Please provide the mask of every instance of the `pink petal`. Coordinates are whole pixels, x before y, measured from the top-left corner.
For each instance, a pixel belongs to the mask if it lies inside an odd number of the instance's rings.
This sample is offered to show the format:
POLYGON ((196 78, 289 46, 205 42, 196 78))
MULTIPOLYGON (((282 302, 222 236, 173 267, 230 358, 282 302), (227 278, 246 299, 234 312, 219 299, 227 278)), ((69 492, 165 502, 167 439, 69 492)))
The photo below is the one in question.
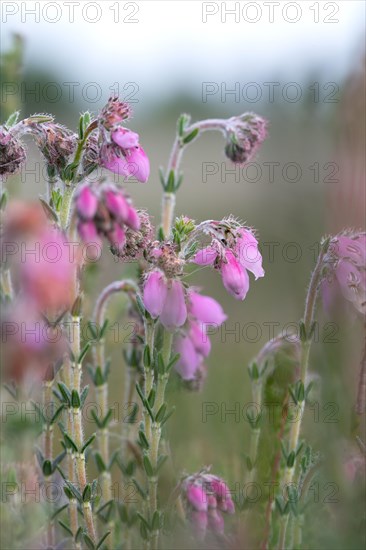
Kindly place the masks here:
POLYGON ((139 135, 134 132, 124 128, 119 128, 112 133, 112 140, 119 146, 124 149, 128 149, 139 145, 139 135))
POLYGON ((221 266, 221 273, 224 286, 229 293, 235 298, 243 301, 249 288, 249 278, 246 271, 239 263, 231 252, 227 250, 226 255, 226 263, 223 262, 221 266))
POLYGON ((192 259, 191 261, 199 265, 204 266, 212 265, 215 261, 217 257, 217 251, 212 247, 207 247, 198 251, 192 259))
POLYGON ((171 280, 171 281, 164 304, 163 309, 161 313, 160 320, 164 327, 169 330, 173 330, 183 325, 187 318, 187 310, 185 300, 185 295, 183 286, 181 282, 176 280, 171 280))
POLYGON ((189 311, 191 315, 203 323, 221 325, 227 318, 221 306, 216 300, 209 296, 202 295, 196 292, 192 291, 189 294, 189 311))
POLYGON ((167 284, 166 280, 164 276, 160 271, 154 270, 148 274, 144 285, 143 294, 143 299, 144 305, 147 310, 154 319, 161 315, 163 308, 167 295, 167 284))

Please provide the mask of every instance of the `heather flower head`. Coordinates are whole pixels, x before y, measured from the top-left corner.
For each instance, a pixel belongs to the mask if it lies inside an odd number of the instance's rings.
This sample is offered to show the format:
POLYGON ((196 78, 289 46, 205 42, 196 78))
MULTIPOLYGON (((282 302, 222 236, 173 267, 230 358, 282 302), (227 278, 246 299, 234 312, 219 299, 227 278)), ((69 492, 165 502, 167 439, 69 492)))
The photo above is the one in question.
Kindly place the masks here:
POLYGON ((264 271, 262 267, 262 257, 258 248, 258 242, 251 229, 240 225, 234 218, 229 218, 220 222, 213 221, 205 223, 203 230, 206 234, 210 235, 212 239, 210 245, 201 249, 193 256, 192 261, 197 264, 203 266, 211 266, 220 271, 224 286, 229 293, 237 299, 243 300, 245 297, 249 288, 249 280, 248 271, 252 272, 256 279, 264 276, 264 271))
POLYGON ((19 171, 26 160, 26 150, 21 142, 11 131, 7 130, 4 126, 0 126, 0 176, 6 177, 19 171))
POLYGON ((246 113, 240 116, 230 118, 227 123, 226 136, 227 141, 225 149, 225 154, 232 162, 242 164, 246 163, 253 159, 257 151, 267 136, 267 121, 261 117, 253 113, 246 113))
POLYGON ((324 259, 326 267, 326 276, 322 282, 322 289, 324 304, 327 311, 330 311, 339 297, 343 296, 356 310, 362 314, 366 313, 366 233, 347 232, 336 236, 331 240, 326 257, 324 259))
POLYGON ((181 490, 187 512, 187 516, 193 527, 196 535, 200 538, 204 538, 207 531, 218 534, 223 534, 225 525, 222 512, 232 514, 236 510, 228 487, 222 479, 209 473, 209 469, 205 469, 198 473, 184 478, 181 483, 181 490))
POLYGON ((98 117, 99 125, 99 160, 100 164, 109 170, 119 175, 126 177, 134 176, 139 182, 147 182, 150 172, 150 165, 149 160, 145 152, 139 143, 139 135, 121 125, 131 116, 131 111, 130 107, 127 103, 121 102, 116 98, 111 98, 98 117))
MULTIPOLYGON (((140 217, 132 205, 131 200, 125 195, 121 189, 111 184, 94 185, 86 184, 79 188, 75 198, 75 208, 78 221, 77 225, 79 234, 85 243, 94 243, 101 247, 103 236, 108 240, 112 248, 112 252, 117 255, 123 257, 126 255, 127 238, 125 233, 129 230, 128 236, 131 242, 131 235, 140 231, 141 227, 140 217)), ((147 231, 147 221, 145 216, 144 221, 145 225, 143 231, 147 231)), ((140 239, 143 241, 142 233, 140 239)))

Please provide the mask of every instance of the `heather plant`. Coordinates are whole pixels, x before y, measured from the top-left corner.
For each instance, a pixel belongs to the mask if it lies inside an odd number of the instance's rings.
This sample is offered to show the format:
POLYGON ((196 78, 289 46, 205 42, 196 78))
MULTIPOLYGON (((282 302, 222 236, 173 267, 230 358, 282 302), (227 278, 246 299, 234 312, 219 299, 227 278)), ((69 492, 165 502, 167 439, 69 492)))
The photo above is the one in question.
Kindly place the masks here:
MULTIPOLYGON (((27 159, 23 136, 32 137, 46 165, 47 187, 38 202, 7 201, 6 191, 2 195, 3 264, 1 269, 2 317, 6 387, 14 402, 23 403, 37 413, 38 423, 25 433, 33 446, 36 466, 29 452, 16 464, 7 463, 3 475, 15 495, 20 484, 41 484, 43 498, 22 507, 14 496, 12 504, 14 516, 27 518, 29 506, 36 507, 34 525, 27 537, 32 548, 165 548, 174 533, 183 533, 189 547, 225 548, 248 547, 241 530, 249 531, 251 510, 246 499, 232 497, 229 486, 215 471, 216 456, 197 473, 176 472, 165 426, 174 412, 174 398, 167 399, 167 387, 173 372, 184 390, 199 390, 209 375, 210 327, 220 327, 228 317, 219 303, 194 284, 195 269, 212 269, 220 273, 224 288, 235 300, 244 301, 251 281, 265 276, 256 230, 229 214, 224 219, 196 221, 187 216, 175 217, 176 196, 183 179, 181 163, 185 149, 207 131, 216 129, 223 134, 225 155, 234 163, 244 164, 254 157, 267 135, 267 121, 252 112, 226 119, 210 119, 192 123, 188 115, 181 115, 167 168, 159 174, 163 190, 161 223, 155 228, 146 206, 137 207, 120 183, 119 177, 133 178, 144 185, 150 178, 150 162, 137 133, 128 128, 131 106, 112 97, 98 115, 82 113, 76 133, 55 122, 51 115, 37 114, 20 121, 16 112, 0 129, 0 174, 8 184, 27 159), (106 352, 106 334, 110 323, 108 306, 117 300, 123 304, 125 317, 133 327, 133 336, 124 346, 124 402, 133 403, 127 423, 114 416, 110 401, 110 372, 116 368, 106 352), (85 304, 91 304, 84 281, 91 267, 107 254, 110 261, 134 265, 134 276, 109 283, 98 296, 89 320, 85 318, 85 304), (116 476, 140 495, 137 504, 120 498, 113 481, 116 476), (35 253, 24 262, 21 253, 23 244, 35 253), (161 490, 169 478, 168 498, 161 490)), ((288 341, 279 335, 266 344, 249 368, 254 403, 261 409, 265 394, 275 386, 288 413, 275 424, 276 437, 281 443, 281 454, 274 457, 273 472, 282 490, 256 512, 263 517, 263 531, 254 543, 265 548, 299 548, 306 515, 304 502, 309 481, 321 460, 310 444, 302 441, 302 416, 313 386, 309 380, 309 363, 318 296, 322 290, 327 312, 341 295, 359 316, 365 312, 365 234, 347 230, 340 235, 324 237, 308 289, 304 314, 299 324, 299 337, 288 341), (287 366, 286 377, 278 378, 278 369, 287 366)), ((252 435, 247 447, 245 484, 252 484, 260 474, 259 461, 261 439, 266 436, 260 414, 247 413, 252 435)), ((19 533, 13 547, 20 547, 25 533, 19 533)), ((348 461, 348 472, 352 473, 358 460, 348 461)), ((362 367, 360 389, 365 385, 362 367)))

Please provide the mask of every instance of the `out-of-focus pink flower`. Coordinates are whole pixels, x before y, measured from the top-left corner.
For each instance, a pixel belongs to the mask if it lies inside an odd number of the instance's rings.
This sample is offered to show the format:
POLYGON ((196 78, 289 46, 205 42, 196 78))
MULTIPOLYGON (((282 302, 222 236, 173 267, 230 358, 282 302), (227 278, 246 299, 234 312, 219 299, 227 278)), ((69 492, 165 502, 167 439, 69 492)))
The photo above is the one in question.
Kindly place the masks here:
POLYGON ((246 271, 237 260, 231 251, 226 251, 226 261, 222 262, 221 267, 221 273, 224 286, 229 293, 236 299, 244 300, 245 297, 249 288, 249 278, 246 271))
POLYGON ((76 270, 79 264, 79 258, 77 252, 73 249, 69 247, 63 234, 54 229, 48 229, 40 238, 35 247, 36 252, 27 256, 27 262, 21 264, 20 273, 21 282, 25 293, 38 304, 39 309, 43 311, 65 309, 69 308, 72 304, 76 297, 72 293, 73 283, 75 276, 76 270))
POLYGON ((160 317, 160 321, 167 330, 173 330, 183 325, 187 318, 187 309, 185 301, 185 292, 182 283, 178 280, 171 279, 168 285, 167 293, 160 317))
POLYGON ((25 385, 34 384, 35 380, 40 381, 46 379, 52 379, 53 367, 68 348, 64 334, 60 326, 51 326, 39 312, 39 304, 34 301, 32 296, 23 296, 12 303, 11 308, 2 313, 1 325, 2 341, 7 343, 4 347, 4 366, 6 379, 14 380, 25 385))
POLYGON ((95 243, 99 246, 101 246, 101 240, 98 234, 97 229, 95 225, 92 221, 80 221, 77 226, 78 232, 82 240, 87 244, 91 243, 95 243))
POLYGON ((366 313, 366 238, 365 233, 357 233, 353 234, 341 234, 332 239, 328 252, 325 258, 325 262, 328 267, 327 276, 322 282, 322 292, 324 305, 327 312, 331 313, 332 309, 339 299, 339 296, 343 296, 356 310, 362 314, 366 313))
POLYGON ((195 510, 200 511, 207 511, 208 508, 207 497, 203 487, 200 485, 190 484, 187 489, 187 500, 192 506, 195 510))
POLYGON ((115 224, 112 230, 108 232, 107 236, 109 241, 114 249, 121 249, 122 252, 124 248, 126 243, 126 236, 125 232, 119 225, 115 224))
POLYGON ((107 184, 96 186, 89 185, 83 187, 76 197, 76 212, 79 218, 77 226, 80 237, 86 243, 96 243, 99 249, 102 244, 101 237, 103 236, 108 239, 113 253, 121 257, 125 256, 126 248, 135 250, 136 241, 144 241, 144 236, 149 230, 148 223, 148 218, 144 215, 144 234, 138 235, 137 233, 141 228, 141 223, 140 216, 131 204, 130 200, 125 196, 122 190, 115 186, 107 184))
POLYGON ((225 525, 223 516, 216 510, 214 509, 209 511, 208 518, 208 525, 211 530, 215 533, 223 534, 224 532, 225 525))
POLYGON ((145 307, 153 319, 155 319, 161 315, 167 295, 167 282, 162 272, 158 270, 153 270, 147 276, 144 284, 143 293, 143 301, 145 307))
POLYGON ((202 512, 194 510, 190 513, 190 520, 193 526, 195 534, 199 539, 203 539, 205 536, 207 528, 208 522, 208 516, 206 512, 202 511, 202 512))
POLYGON ((176 370, 183 380, 191 380, 195 379, 196 373, 201 363, 202 359, 198 352, 197 352, 194 344, 192 340, 189 336, 178 336, 175 341, 175 352, 180 354, 179 359, 175 366, 176 370))
POLYGON ((206 332, 206 328, 204 324, 195 322, 190 320, 189 326, 189 330, 188 334, 191 341, 197 353, 203 357, 207 357, 210 353, 211 349, 211 343, 209 338, 206 332))
POLYGON ((117 220, 124 222, 128 219, 129 210, 129 206, 123 194, 116 189, 106 189, 104 194, 104 198, 106 206, 110 213, 114 215, 117 220))
POLYGON ((141 227, 141 221, 139 216, 135 209, 133 207, 129 206, 127 219, 126 223, 129 227, 135 231, 139 231, 141 227))
POLYGON ((77 211, 80 217, 86 220, 91 220, 95 215, 97 210, 98 204, 98 199, 92 190, 90 186, 84 185, 80 190, 77 195, 75 203, 77 211))
POLYGON ((225 525, 223 516, 220 512, 234 513, 235 509, 229 490, 225 482, 216 476, 211 475, 207 470, 203 470, 197 474, 185 477, 181 485, 182 494, 187 510, 187 516, 194 528, 197 536, 203 538, 208 530, 214 533, 223 534, 225 525))

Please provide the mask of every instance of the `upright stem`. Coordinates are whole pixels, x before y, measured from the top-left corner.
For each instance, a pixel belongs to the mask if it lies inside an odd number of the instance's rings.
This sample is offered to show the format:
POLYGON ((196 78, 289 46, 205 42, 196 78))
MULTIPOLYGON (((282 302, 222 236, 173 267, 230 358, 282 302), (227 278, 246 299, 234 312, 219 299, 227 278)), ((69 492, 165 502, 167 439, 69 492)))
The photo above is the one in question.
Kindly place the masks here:
MULTIPOLYGON (((304 333, 301 340, 300 375, 300 380, 305 388, 306 378, 312 339, 312 330, 315 310, 319 286, 322 274, 324 257, 327 251, 329 241, 325 241, 320 251, 315 268, 312 274, 311 279, 306 298, 305 308, 303 320, 304 333)), ((305 404, 305 399, 296 404, 296 416, 290 427, 288 455, 297 451, 302 420, 305 404)), ((283 487, 289 486, 294 481, 296 465, 296 460, 292 466, 286 465, 283 478, 283 487)), ((286 536, 289 518, 289 514, 286 514, 282 519, 279 544, 278 549, 283 550, 286 544, 286 536)))
MULTIPOLYGON (((53 426, 50 422, 50 417, 52 417, 53 411, 52 386, 52 381, 46 380, 43 384, 43 401, 44 413, 46 420, 44 428, 44 458, 52 464, 53 456, 53 426)), ((47 530, 47 543, 50 548, 52 548, 55 542, 55 537, 54 522, 49 519, 47 530)), ((49 494, 48 491, 49 487, 52 492, 52 475, 45 476, 45 494, 49 494)))
MULTIPOLYGON (((154 471, 156 470, 158 461, 159 446, 161 437, 161 421, 156 421, 152 423, 151 430, 151 442, 149 455, 151 464, 154 471)), ((156 397, 153 411, 155 416, 165 401, 165 391, 169 376, 168 372, 158 376, 156 386, 156 397)), ((149 478, 149 488, 150 510, 151 518, 154 514, 158 508, 157 495, 158 477, 156 475, 149 478)), ((162 357, 165 367, 169 362, 171 353, 173 337, 173 333, 164 330, 162 353, 162 357)), ((159 536, 159 530, 157 529, 152 533, 151 550, 156 550, 158 546, 159 536)))
MULTIPOLYGON (((125 292, 134 295, 139 291, 136 285, 133 281, 125 280, 113 282, 103 289, 97 300, 94 313, 94 321, 96 326, 96 330, 101 330, 105 320, 105 313, 108 302, 112 295, 118 292, 125 292)), ((108 412, 108 387, 106 379, 103 384, 96 387, 96 397, 97 403, 101 412, 101 419, 105 418, 108 412)), ((107 468, 110 460, 108 427, 102 429, 98 429, 98 441, 100 453, 107 468)), ((105 376, 105 354, 104 335, 98 338, 94 347, 94 358, 95 366, 100 367, 103 377, 105 376)), ((103 486, 103 497, 106 502, 112 499, 111 482, 111 476, 109 471, 104 471, 102 480, 103 486)))
MULTIPOLYGON (((87 480, 85 458, 85 452, 80 452, 84 442, 82 420, 82 411, 81 407, 76 407, 72 409, 72 418, 74 433, 74 440, 79 451, 75 453, 75 462, 77 479, 82 494, 87 484, 87 480)), ((73 376, 73 383, 72 388, 80 394, 82 368, 77 358, 80 356, 80 317, 76 316, 72 318, 72 339, 71 341, 72 349, 75 360, 72 364, 73 376)), ((96 542, 96 532, 94 524, 93 514, 90 502, 84 502, 83 505, 84 518, 89 536, 94 543, 96 542)))

